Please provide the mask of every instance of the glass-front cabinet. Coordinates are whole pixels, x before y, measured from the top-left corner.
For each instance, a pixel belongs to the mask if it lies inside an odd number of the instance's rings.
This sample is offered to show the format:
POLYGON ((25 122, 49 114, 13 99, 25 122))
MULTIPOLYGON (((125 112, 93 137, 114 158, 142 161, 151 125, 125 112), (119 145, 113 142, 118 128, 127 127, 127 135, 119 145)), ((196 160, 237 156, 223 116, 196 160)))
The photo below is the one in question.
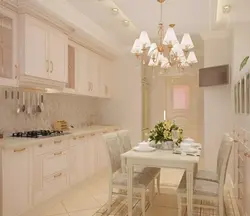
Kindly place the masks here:
POLYGON ((17 39, 16 35, 17 25, 16 27, 17 21, 17 15, 9 10, 0 6, 0 86, 16 86, 17 82, 17 74, 18 70, 17 57, 17 39))

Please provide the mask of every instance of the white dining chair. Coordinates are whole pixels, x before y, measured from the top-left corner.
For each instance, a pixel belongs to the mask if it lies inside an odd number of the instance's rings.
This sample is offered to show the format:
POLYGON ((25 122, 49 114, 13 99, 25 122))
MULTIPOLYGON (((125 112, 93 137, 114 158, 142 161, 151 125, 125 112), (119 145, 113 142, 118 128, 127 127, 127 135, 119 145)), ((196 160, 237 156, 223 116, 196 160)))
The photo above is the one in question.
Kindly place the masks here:
POLYGON ((198 170, 198 171, 195 176, 196 179, 205 180, 214 182, 218 182, 219 178, 219 173, 220 167, 222 163, 224 152, 225 149, 224 146, 227 142, 223 142, 230 136, 228 133, 225 133, 223 136, 218 153, 217 158, 217 167, 215 173, 214 171, 206 170, 198 170))
MULTIPOLYGON (((136 166, 134 170, 135 173, 145 173, 145 172, 152 176, 152 178, 156 180, 157 184, 157 190, 159 195, 160 193, 160 174, 161 170, 160 168, 148 167, 142 167, 136 166)), ((121 149, 122 153, 124 153, 132 149, 131 140, 129 135, 129 131, 127 130, 121 130, 117 132, 119 140, 121 145, 121 149)), ((154 180, 153 185, 153 194, 154 192, 155 182, 154 180)), ((123 169, 126 173, 126 167, 123 167, 123 169)))
MULTIPOLYGON (((234 141, 231 137, 225 137, 223 145, 224 145, 223 154, 221 164, 219 168, 219 177, 218 182, 208 181, 207 180, 195 179, 194 187, 193 200, 193 207, 208 209, 213 209, 218 211, 218 216, 224 216, 224 187, 229 158, 231 153, 232 146, 234 141)), ((184 174, 177 190, 178 213, 178 216, 182 216, 182 207, 186 205, 187 196, 186 189, 186 174, 184 174)))
MULTIPOLYGON (((120 158, 121 150, 121 146, 118 137, 117 133, 110 133, 108 134, 104 134, 103 136, 107 151, 108 152, 110 176, 109 185, 108 213, 109 212, 111 211, 112 197, 113 193, 113 189, 117 189, 125 191, 127 191, 127 182, 128 180, 127 173, 122 173, 121 168, 121 156, 120 158)), ((142 215, 145 216, 146 193, 146 191, 152 184, 154 180, 151 175, 148 174, 144 172, 142 173, 134 173, 133 180, 133 191, 140 194, 141 206, 142 211, 142 215)), ((119 195, 123 195, 125 194, 121 194, 119 195)), ((138 198, 137 196, 134 198, 138 198)))

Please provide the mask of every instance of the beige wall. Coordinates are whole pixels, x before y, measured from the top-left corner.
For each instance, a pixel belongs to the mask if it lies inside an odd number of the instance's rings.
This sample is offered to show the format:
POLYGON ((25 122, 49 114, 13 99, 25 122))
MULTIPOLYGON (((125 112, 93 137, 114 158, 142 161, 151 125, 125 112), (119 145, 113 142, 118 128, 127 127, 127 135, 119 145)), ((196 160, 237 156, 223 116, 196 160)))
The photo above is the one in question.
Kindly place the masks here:
POLYGON ((134 145, 141 141, 142 121, 141 98, 141 69, 140 62, 132 55, 129 53, 126 55, 122 56, 113 63, 113 69, 112 84, 113 82, 112 91, 112 97, 110 100, 102 101, 100 103, 100 107, 102 107, 101 115, 103 124, 112 124, 121 126, 121 127, 129 130, 131 137, 133 146, 134 145))
MULTIPOLYGON (((205 87, 204 90, 204 145, 203 149, 204 155, 204 164, 206 169, 212 170, 216 171, 216 160, 221 140, 224 133, 232 131, 232 118, 231 95, 231 90, 230 85, 223 85, 219 86, 205 87)), ((231 58, 231 49, 230 45, 231 41, 230 37, 224 38, 217 38, 209 37, 204 42, 204 67, 208 67, 221 65, 226 64, 230 64, 231 58)))

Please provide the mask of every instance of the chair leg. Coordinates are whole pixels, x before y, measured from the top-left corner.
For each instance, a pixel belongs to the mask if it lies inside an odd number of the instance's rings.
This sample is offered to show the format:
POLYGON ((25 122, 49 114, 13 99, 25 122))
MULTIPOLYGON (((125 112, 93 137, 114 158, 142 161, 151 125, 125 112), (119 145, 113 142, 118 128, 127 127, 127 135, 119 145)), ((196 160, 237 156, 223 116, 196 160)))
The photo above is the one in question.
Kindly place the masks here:
POLYGON ((179 196, 177 196, 177 202, 178 206, 177 204, 178 208, 178 216, 182 216, 182 208, 181 197, 179 196))
POLYGON ((155 181, 154 178, 151 184, 150 198, 150 205, 153 205, 153 200, 155 193, 155 181))
POLYGON ((222 198, 223 199, 219 199, 219 216, 224 216, 224 199, 222 198))
POLYGON ((108 205, 108 213, 112 212, 111 211, 112 199, 113 190, 113 186, 111 182, 109 186, 109 190, 108 205))
POLYGON ((157 187, 158 195, 160 195, 160 172, 159 175, 157 177, 157 187))
POLYGON ((145 208, 146 200, 146 190, 142 190, 141 193, 141 202, 142 216, 146 216, 145 208))

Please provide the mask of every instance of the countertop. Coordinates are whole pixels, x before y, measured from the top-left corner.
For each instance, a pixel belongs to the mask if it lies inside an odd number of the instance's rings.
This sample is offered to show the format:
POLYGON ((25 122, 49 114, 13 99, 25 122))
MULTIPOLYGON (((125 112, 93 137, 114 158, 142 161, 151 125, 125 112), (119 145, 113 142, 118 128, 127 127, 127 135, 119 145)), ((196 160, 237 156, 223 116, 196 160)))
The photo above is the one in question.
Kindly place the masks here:
POLYGON ((92 126, 75 129, 71 129, 64 135, 51 137, 39 138, 26 138, 10 137, 6 137, 2 139, 0 139, 0 148, 5 149, 22 148, 34 145, 39 145, 39 144, 48 142, 56 140, 65 140, 70 139, 74 137, 91 134, 96 133, 107 132, 111 132, 116 130, 120 128, 116 126, 109 126, 96 125, 92 126))

